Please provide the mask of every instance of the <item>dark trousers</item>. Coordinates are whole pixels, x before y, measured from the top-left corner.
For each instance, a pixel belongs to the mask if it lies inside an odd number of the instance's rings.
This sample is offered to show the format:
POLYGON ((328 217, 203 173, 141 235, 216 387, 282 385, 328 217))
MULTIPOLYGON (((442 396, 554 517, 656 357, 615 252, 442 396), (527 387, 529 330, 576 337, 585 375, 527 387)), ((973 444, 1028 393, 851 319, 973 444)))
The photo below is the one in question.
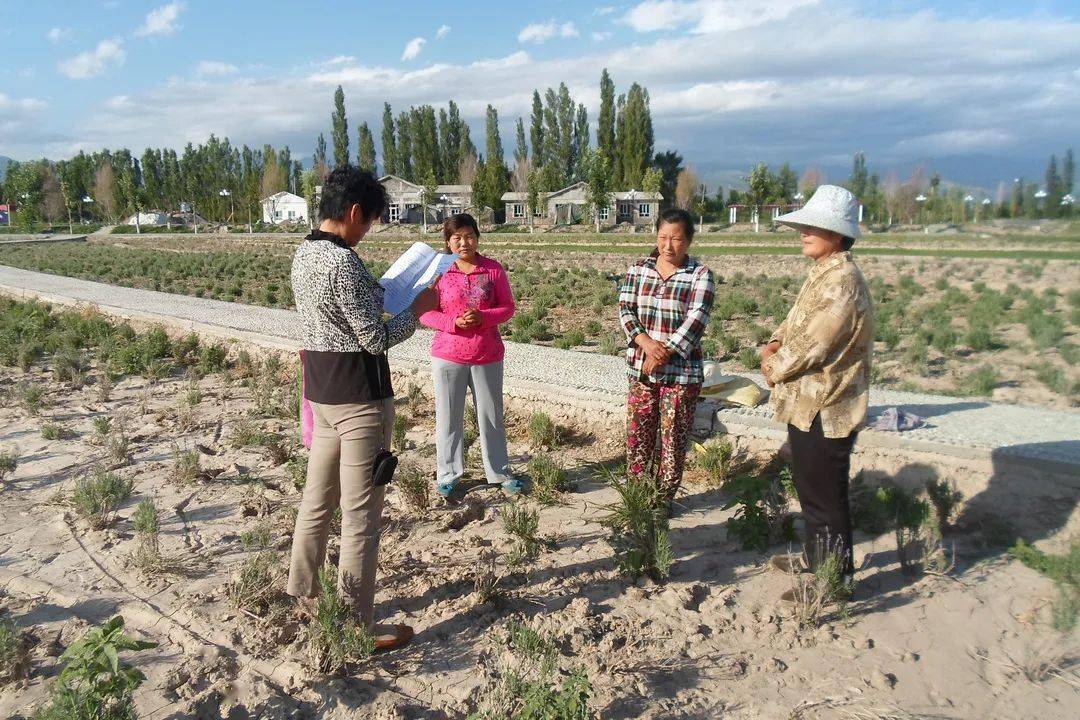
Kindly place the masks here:
POLYGON ((857 434, 853 433, 845 438, 834 439, 824 437, 819 414, 814 420, 808 433, 791 425, 787 426, 793 464, 793 477, 802 511, 805 528, 804 549, 811 568, 816 567, 827 552, 837 552, 845 562, 844 572, 850 574, 854 572, 852 526, 849 498, 850 458, 857 434))

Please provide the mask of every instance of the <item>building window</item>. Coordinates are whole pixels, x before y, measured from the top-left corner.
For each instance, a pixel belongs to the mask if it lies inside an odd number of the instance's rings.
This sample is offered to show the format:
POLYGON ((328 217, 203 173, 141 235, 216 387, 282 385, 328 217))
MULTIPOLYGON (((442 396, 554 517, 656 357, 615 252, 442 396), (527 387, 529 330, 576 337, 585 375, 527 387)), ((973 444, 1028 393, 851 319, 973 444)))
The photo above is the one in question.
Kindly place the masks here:
POLYGON ((525 216, 524 205, 519 203, 512 204, 512 218, 524 218, 525 216))
POLYGON ((647 203, 642 203, 638 205, 638 213, 639 217, 647 218, 651 217, 651 204, 647 203))
POLYGON ((534 208, 533 213, 534 218, 539 218, 543 217, 544 212, 544 208, 541 206, 537 206, 539 207, 534 208))
POLYGON ((398 222, 400 218, 400 207, 397 203, 389 205, 389 222, 398 222))
POLYGON ((618 215, 623 216, 630 216, 632 213, 632 207, 631 203, 622 202, 618 204, 618 215))
POLYGON ((296 212, 292 210, 288 210, 288 219, 293 220, 296 216, 296 212))
POLYGON ((605 221, 609 219, 610 213, 610 209, 608 206, 600 207, 599 214, 599 219, 605 221))

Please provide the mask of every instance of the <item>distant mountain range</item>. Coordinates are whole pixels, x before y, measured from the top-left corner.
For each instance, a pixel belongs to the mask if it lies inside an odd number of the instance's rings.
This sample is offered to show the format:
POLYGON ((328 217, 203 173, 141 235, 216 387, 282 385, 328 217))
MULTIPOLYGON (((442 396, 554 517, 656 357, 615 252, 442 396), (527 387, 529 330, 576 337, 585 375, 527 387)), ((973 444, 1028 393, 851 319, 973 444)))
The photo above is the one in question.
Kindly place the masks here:
MULTIPOLYGON (((989 194, 995 193, 1000 182, 1011 184, 1015 178, 1021 177, 1030 182, 1043 183, 1047 159, 1009 158, 983 155, 931 157, 880 165, 875 163, 873 157, 868 157, 868 166, 871 173, 877 173, 882 183, 893 173, 901 182, 911 177, 916 168, 921 168, 925 178, 929 179, 936 171, 941 177, 944 185, 959 185, 973 189, 980 189, 989 194)), ((712 194, 719 183, 727 193, 728 187, 745 188, 745 178, 750 168, 731 168, 729 163, 718 161, 699 163, 691 162, 712 194)), ((847 180, 851 172, 851 164, 817 166, 824 174, 828 182, 838 184, 847 180)), ((792 163, 798 174, 807 166, 792 163)), ((770 168, 777 170, 782 163, 770 164, 770 168)))

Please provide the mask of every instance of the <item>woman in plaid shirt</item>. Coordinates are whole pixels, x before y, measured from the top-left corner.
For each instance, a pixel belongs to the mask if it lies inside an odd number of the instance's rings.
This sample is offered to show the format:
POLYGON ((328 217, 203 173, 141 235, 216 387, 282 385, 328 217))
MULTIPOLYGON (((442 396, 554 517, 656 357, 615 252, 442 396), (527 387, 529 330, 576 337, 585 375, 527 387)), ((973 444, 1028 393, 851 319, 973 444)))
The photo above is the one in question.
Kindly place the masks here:
POLYGON ((695 232, 693 220, 685 210, 672 209, 663 212, 657 220, 657 246, 651 255, 630 267, 620 292, 620 317, 628 342, 627 357, 629 377, 627 440, 627 468, 631 480, 647 479, 655 483, 662 500, 670 504, 680 486, 688 440, 703 379, 701 340, 709 320, 714 298, 714 286, 712 272, 687 254, 695 232))

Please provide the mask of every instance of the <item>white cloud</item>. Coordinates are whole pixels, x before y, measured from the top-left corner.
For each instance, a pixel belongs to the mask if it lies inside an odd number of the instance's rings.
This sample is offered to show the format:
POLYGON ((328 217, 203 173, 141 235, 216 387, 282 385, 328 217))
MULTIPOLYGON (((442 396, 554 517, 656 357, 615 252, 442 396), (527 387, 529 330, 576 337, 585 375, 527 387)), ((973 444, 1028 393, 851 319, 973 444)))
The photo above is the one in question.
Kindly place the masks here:
POLYGON ((136 36, 169 35, 175 33, 179 28, 178 21, 180 13, 185 7, 187 3, 178 1, 156 8, 147 14, 144 24, 135 31, 136 36))
POLYGON ((58 68, 61 73, 72 79, 85 79, 101 74, 111 67, 118 67, 124 64, 126 54, 122 47, 123 41, 119 39, 107 39, 100 42, 93 51, 84 52, 72 58, 58 63, 58 68))
POLYGON ((448 35, 452 28, 449 25, 443 24, 438 29, 435 35, 436 39, 441 39, 448 35))
POLYGON ((226 62, 204 60, 198 63, 195 73, 200 76, 223 76, 235 74, 240 70, 237 66, 226 62))
POLYGON ((820 0, 829 12, 795 13, 756 32, 726 31, 639 36, 633 43, 571 44, 556 58, 531 58, 526 51, 464 63, 438 63, 415 68, 393 62, 378 66, 348 57, 318 60, 277 73, 244 69, 232 76, 172 79, 146 91, 117 86, 115 101, 91 103, 77 120, 46 112, 7 135, 6 155, 63 157, 80 149, 126 146, 132 149, 203 141, 212 133, 241 145, 289 144, 301 155, 324 126, 331 93, 340 82, 348 98, 351 114, 377 126, 385 100, 397 110, 424 103, 442 105, 452 96, 479 137, 487 103, 498 107, 506 140, 518 116, 529 117, 532 88, 563 81, 596 118, 599 68, 607 67, 621 93, 635 80, 649 89, 659 150, 675 148, 707 175, 710 162, 744 172, 753 162, 819 164, 865 149, 875 171, 884 163, 948 153, 992 152, 1002 156, 1043 158, 1075 141, 1076 117, 1080 117, 1080 84, 1075 39, 1080 33, 1080 22, 1060 17, 945 19, 933 12, 898 15, 859 9, 845 0, 820 0))
POLYGON ((579 33, 573 22, 558 23, 552 20, 542 23, 533 23, 528 25, 518 33, 518 42, 541 44, 555 37, 569 38, 578 37, 579 33))
POLYGON ((592 40, 596 42, 604 42, 612 37, 612 33, 608 31, 593 31, 591 35, 592 40))
POLYGON ((62 42, 71 38, 73 34, 73 30, 69 28, 53 27, 47 32, 46 36, 52 44, 56 44, 62 42))
POLYGON ((616 8, 613 6, 603 6, 595 9, 593 14, 597 16, 602 16, 609 15, 615 12, 616 8))
POLYGON ((731 31, 769 24, 786 18, 795 11, 804 7, 819 4, 820 0, 772 0, 767 3, 748 2, 744 0, 645 0, 627 11, 621 20, 639 32, 669 30, 689 24, 693 25, 693 33, 709 33, 731 31))
POLYGON ((0 92, 0 132, 7 134, 12 134, 24 132, 34 123, 39 122, 39 116, 47 106, 45 102, 35 98, 27 98, 15 99, 0 92))
POLYGON ((401 60, 405 61, 414 59, 419 56, 423 46, 426 42, 426 39, 422 37, 416 37, 409 41, 406 45, 401 56, 401 60))

